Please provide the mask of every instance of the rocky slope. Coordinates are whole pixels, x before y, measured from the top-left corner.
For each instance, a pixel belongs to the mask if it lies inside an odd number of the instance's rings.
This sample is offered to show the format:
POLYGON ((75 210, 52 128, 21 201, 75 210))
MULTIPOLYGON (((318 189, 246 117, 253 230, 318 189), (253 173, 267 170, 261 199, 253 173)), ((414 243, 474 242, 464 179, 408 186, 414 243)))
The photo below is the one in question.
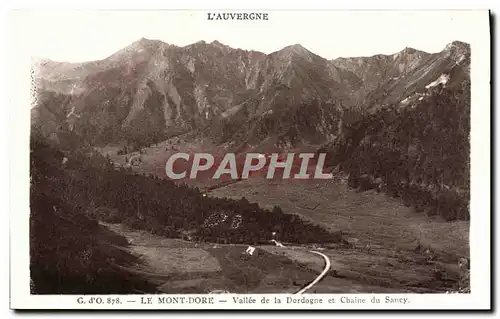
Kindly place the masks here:
POLYGON ((32 110, 32 125, 35 132, 54 139, 59 139, 62 133, 93 144, 120 142, 145 145, 164 139, 168 136, 184 132, 194 132, 210 137, 217 143, 226 143, 236 149, 254 147, 264 142, 274 147, 284 148, 305 142, 316 144, 333 141, 340 133, 339 127, 356 119, 364 112, 399 101, 404 104, 411 99, 419 99, 433 81, 448 81, 455 65, 466 71, 470 62, 468 45, 457 42, 450 44, 441 53, 431 54, 408 48, 395 54, 327 60, 296 44, 270 54, 231 48, 218 42, 206 43, 202 41, 181 48, 163 42, 143 38, 103 60, 83 63, 62 63, 51 61, 37 61, 34 65, 37 100, 32 110))

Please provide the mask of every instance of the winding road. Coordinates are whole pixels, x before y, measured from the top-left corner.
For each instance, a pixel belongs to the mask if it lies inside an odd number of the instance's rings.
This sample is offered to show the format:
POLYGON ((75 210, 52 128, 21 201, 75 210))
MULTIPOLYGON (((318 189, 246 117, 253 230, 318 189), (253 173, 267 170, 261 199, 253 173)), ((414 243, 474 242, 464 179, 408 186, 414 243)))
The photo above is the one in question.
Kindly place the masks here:
MULTIPOLYGON (((312 281, 294 294, 301 294, 305 293, 317 284, 321 280, 326 276, 331 267, 331 262, 328 256, 320 252, 313 250, 308 250, 308 252, 321 256, 325 262, 325 266, 322 272, 312 281)), ((156 249, 163 247, 170 248, 170 246, 166 245, 156 244, 150 245, 143 243, 137 245, 131 240, 134 238, 130 238, 130 234, 121 230, 114 225, 103 223, 105 226, 118 234, 126 237, 129 241, 130 248, 136 246, 146 247, 150 247, 156 249)), ((118 265, 113 265, 122 270, 127 270, 127 271, 146 276, 159 279, 159 278, 170 279, 171 277, 170 275, 146 271, 137 269, 133 269, 129 267, 125 267, 118 265)), ((283 249, 287 249, 304 248, 302 247, 286 246, 275 240, 270 241, 277 247, 283 249)), ((221 289, 221 291, 213 293, 223 293, 221 289)), ((248 246, 246 245, 235 245, 238 246, 248 246)), ((126 249, 127 248, 119 247, 122 249, 126 249)))
POLYGON ((324 254, 320 252, 315 251, 311 251, 309 252, 314 253, 323 257, 325 261, 326 264, 324 269, 316 279, 314 280, 308 285, 296 293, 294 294, 301 294, 305 292, 311 288, 317 283, 327 274, 330 269, 331 265, 330 259, 324 254))
MULTIPOLYGON (((320 252, 311 250, 310 252, 322 256, 325 261, 325 267, 323 271, 310 283, 299 291, 294 294, 302 294, 304 293, 311 288, 317 283, 327 274, 331 267, 331 262, 328 256, 320 252)), ((283 244, 275 240, 271 241, 274 242, 276 246, 281 247, 285 247, 283 244)))

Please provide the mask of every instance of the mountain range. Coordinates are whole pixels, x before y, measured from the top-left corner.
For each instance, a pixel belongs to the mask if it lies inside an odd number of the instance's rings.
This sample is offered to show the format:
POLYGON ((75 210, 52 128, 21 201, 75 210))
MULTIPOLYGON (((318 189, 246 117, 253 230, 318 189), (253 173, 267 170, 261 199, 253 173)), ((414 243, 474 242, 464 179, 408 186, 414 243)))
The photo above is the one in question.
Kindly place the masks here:
MULTIPOLYGON (((326 59, 295 43, 271 54, 232 48, 219 42, 199 42, 182 47, 143 38, 102 60, 80 63, 35 60, 32 65, 32 84, 30 174, 30 255, 31 293, 75 294, 155 292, 157 280, 139 270, 148 259, 129 254, 131 243, 98 222, 119 223, 131 229, 168 238, 185 239, 170 245, 178 255, 180 247, 203 247, 201 243, 218 243, 218 249, 200 250, 201 258, 210 253, 222 264, 216 272, 170 274, 166 280, 181 284, 192 294, 191 282, 203 283, 202 293, 213 284, 248 289, 249 284, 265 282, 282 289, 280 277, 284 277, 295 286, 298 277, 268 272, 271 255, 261 248, 252 259, 240 251, 228 256, 225 249, 234 249, 234 244, 267 245, 273 241, 327 248, 326 253, 350 257, 329 276, 357 289, 365 282, 372 293, 375 286, 434 290, 455 285, 456 275, 442 266, 459 256, 451 242, 460 242, 462 228, 453 223, 451 228, 436 220, 415 218, 399 206, 406 205, 427 216, 437 215, 448 221, 470 220, 470 45, 455 40, 439 52, 431 54, 408 47, 394 54, 326 59), (177 151, 190 152, 211 152, 248 152, 326 152, 326 168, 334 177, 330 182, 309 184, 294 180, 261 181, 257 175, 249 181, 200 179, 193 185, 174 182, 163 176, 166 157, 177 151), (346 184, 357 192, 371 190, 387 194, 353 195, 338 184, 346 184), (366 261, 376 255, 385 261, 376 268, 366 261), (238 186, 231 191, 206 196, 208 191, 238 186), (160 175, 147 169, 160 166, 160 175), (250 202, 247 198, 258 198, 259 203, 250 202), (251 264, 258 259, 267 265, 251 264), (133 157, 139 165, 131 167, 133 157)), ((167 253, 161 255, 162 273, 165 263, 176 270, 178 261, 167 253)), ((284 262, 271 264, 280 272, 295 265, 283 255, 284 262)), ((456 283, 456 287, 469 287, 467 276, 456 283)))
POLYGON ((202 41, 182 47, 168 44, 161 41, 143 38, 102 60, 80 63, 72 63, 38 60, 33 63, 33 80, 37 96, 31 109, 32 132, 57 141, 63 136, 72 136, 94 145, 113 143, 125 143, 143 146, 157 142, 175 134, 190 133, 236 149, 250 148, 265 144, 280 148, 290 148, 305 143, 318 145, 334 141, 342 132, 342 128, 365 115, 387 106, 402 108, 425 102, 432 90, 459 85, 470 73, 470 48, 468 44, 456 41, 449 44, 439 53, 429 53, 409 48, 390 55, 325 59, 296 44, 269 54, 232 48, 217 41, 209 43, 202 41))

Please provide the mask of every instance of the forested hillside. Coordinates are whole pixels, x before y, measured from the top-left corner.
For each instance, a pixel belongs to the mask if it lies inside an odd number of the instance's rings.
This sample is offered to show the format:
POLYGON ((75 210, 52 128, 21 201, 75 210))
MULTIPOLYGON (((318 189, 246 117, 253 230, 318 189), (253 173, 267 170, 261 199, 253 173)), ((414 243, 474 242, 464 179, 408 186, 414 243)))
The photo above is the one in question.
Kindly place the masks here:
POLYGON ((330 152, 330 165, 340 165, 340 169, 349 174, 349 185, 364 190, 374 188, 387 192, 390 196, 401 197, 407 205, 413 206, 419 211, 424 211, 430 215, 439 214, 448 220, 469 219, 470 151, 470 81, 467 77, 457 85, 446 87, 440 85, 432 89, 428 96, 413 102, 408 106, 391 105, 371 114, 366 114, 353 124, 344 126, 342 135, 334 144, 327 147, 330 152))
POLYGON ((300 243, 321 242, 338 242, 340 238, 339 234, 331 234, 319 227, 308 223, 295 215, 283 213, 278 206, 272 211, 262 209, 256 204, 249 203, 245 198, 237 201, 226 199, 205 197, 198 189, 182 185, 177 185, 170 181, 152 177, 134 174, 123 169, 116 170, 108 160, 95 152, 89 157, 81 151, 68 155, 69 160, 63 165, 63 154, 40 142, 32 141, 32 174, 41 174, 46 177, 41 182, 32 185, 34 194, 42 193, 73 204, 89 216, 114 222, 122 222, 137 229, 144 229, 156 234, 172 237, 185 237, 195 240, 229 243, 251 243, 268 242, 272 238, 272 232, 276 232, 276 239, 288 242, 300 243))
POLYGON ((127 246, 127 240, 107 230, 99 225, 97 221, 86 216, 87 208, 83 205, 79 205, 68 200, 64 190, 64 184, 60 184, 61 188, 53 187, 64 180, 64 171, 56 168, 56 162, 62 159, 63 154, 47 147, 42 144, 32 143, 30 203, 30 262, 31 294, 100 294, 141 292, 150 293, 155 292, 154 286, 141 276, 133 275, 120 268, 134 265, 139 263, 138 258, 124 251, 121 247, 127 246), (45 162, 42 158, 51 162, 45 162))

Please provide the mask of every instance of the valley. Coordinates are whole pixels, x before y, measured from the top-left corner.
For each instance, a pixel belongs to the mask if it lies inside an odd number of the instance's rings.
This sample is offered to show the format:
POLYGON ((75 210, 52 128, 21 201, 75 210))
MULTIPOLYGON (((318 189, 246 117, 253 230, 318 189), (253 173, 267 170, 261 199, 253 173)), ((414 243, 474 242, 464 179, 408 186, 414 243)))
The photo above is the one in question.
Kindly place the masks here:
POLYGON ((423 293, 444 292, 453 288, 454 276, 458 276, 458 266, 448 261, 435 261, 429 264, 422 255, 409 251, 386 248, 380 245, 369 248, 356 245, 356 248, 325 248, 310 246, 287 246, 283 248, 269 245, 258 245, 256 252, 252 255, 245 254, 246 245, 229 245, 192 242, 155 236, 143 231, 135 231, 118 224, 105 224, 106 227, 128 239, 130 244, 125 251, 138 255, 141 261, 138 267, 128 268, 127 271, 147 276, 149 280, 157 286, 160 292, 173 293, 207 293, 221 291, 232 293, 296 293, 314 279, 322 270, 324 263, 320 257, 309 252, 308 249, 318 249, 332 260, 331 267, 325 278, 314 285, 307 293, 423 293), (451 277, 445 280, 435 276, 438 271, 443 271, 451 277))
MULTIPOLYGON (((443 292, 453 289, 454 283, 462 275, 457 261, 462 257, 467 258, 469 253, 469 221, 448 222, 437 216, 426 216, 405 205, 400 199, 391 198, 374 190, 361 192, 348 188, 346 177, 338 173, 330 180, 269 180, 260 175, 222 185, 206 191, 207 196, 239 200, 243 197, 268 209, 278 206, 286 213, 295 214, 332 232, 340 232, 351 246, 345 247, 334 244, 318 244, 312 246, 329 256, 332 262, 331 273, 312 288, 311 292, 324 293, 369 292, 443 292)), ((162 150, 175 142, 180 150, 201 151, 199 144, 184 141, 174 142, 168 140, 157 145, 140 150, 141 161, 130 168, 139 174, 155 174, 162 179, 166 177, 161 163, 167 156, 162 150)), ((317 273, 321 271, 322 263, 321 259, 303 250, 307 247, 280 248, 273 245, 257 246, 260 250, 288 258, 303 265, 317 273)), ((206 177, 193 180, 185 179, 190 185, 205 189, 219 182, 206 177)), ((125 164, 124 158, 132 154, 117 156, 111 147, 106 154, 113 160, 125 164)), ((205 264, 202 260, 195 258, 195 263, 205 264)), ((162 254, 170 255, 170 251, 166 248, 162 254)))
MULTIPOLYGON (((46 275, 68 276, 91 290, 103 268, 148 285, 113 286, 113 291, 152 289, 164 293, 207 293, 219 291, 242 293, 295 293, 310 284, 331 263, 326 275, 309 289, 310 293, 389 292, 442 293, 468 290, 468 284, 461 281, 469 274, 462 261, 469 259, 470 127, 470 45, 456 40, 434 54, 408 48, 393 54, 327 60, 296 44, 268 54, 232 48, 216 41, 209 43, 201 41, 183 47, 143 38, 102 60, 85 63, 62 63, 48 60, 38 61, 33 65, 37 100, 31 111, 31 151, 32 197, 39 201, 32 213, 35 226, 32 267, 39 281, 46 275), (179 153, 210 153, 216 165, 229 153, 234 153, 236 165, 240 170, 248 153, 260 153, 267 160, 272 152, 285 157, 291 153, 326 154, 324 173, 332 174, 333 179, 266 179, 267 166, 245 178, 233 178, 228 174, 214 180, 217 165, 197 173, 196 178, 168 179, 165 166, 172 155, 179 153), (71 242, 64 250, 63 260, 49 251, 60 249, 57 239, 42 221, 49 217, 62 226, 61 237, 74 232, 86 240, 86 246, 71 242), (103 245, 128 262, 117 262, 97 248, 102 230, 120 243, 103 245), (78 265, 76 275, 61 266, 70 261, 78 265), (79 233, 78 222, 87 225, 91 235, 79 233), (81 253, 99 251, 99 262, 81 253), (66 213, 76 221, 66 232, 66 213), (42 266, 44 260, 53 260, 55 270, 42 266), (53 257, 43 257, 38 250, 53 257)), ((58 293, 74 290, 77 285, 65 287, 61 280, 49 284, 47 289, 58 293)), ((172 172, 190 171, 188 161, 176 161, 172 172)), ((300 164, 294 163, 290 170, 297 170, 300 164)), ((314 173, 314 164, 307 171, 314 173)))

